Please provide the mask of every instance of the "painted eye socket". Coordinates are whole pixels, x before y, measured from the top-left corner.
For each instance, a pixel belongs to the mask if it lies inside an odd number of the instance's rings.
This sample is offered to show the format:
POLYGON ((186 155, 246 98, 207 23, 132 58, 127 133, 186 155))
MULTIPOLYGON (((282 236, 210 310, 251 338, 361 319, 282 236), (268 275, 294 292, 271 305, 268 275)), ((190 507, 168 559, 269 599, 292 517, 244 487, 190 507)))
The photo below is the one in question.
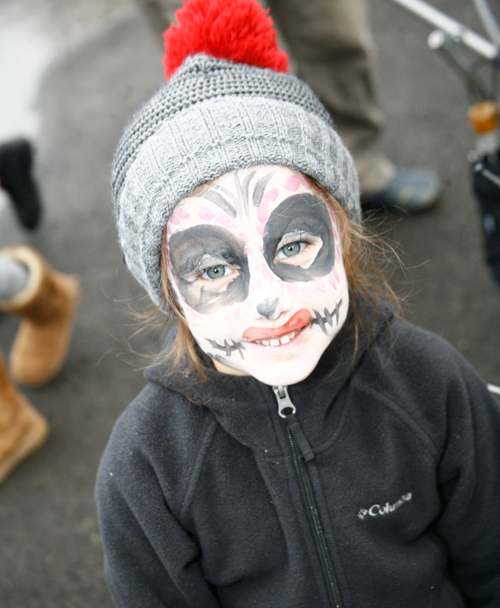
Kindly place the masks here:
POLYGON ((211 267, 207 268, 200 273, 201 278, 205 279, 214 280, 222 278, 227 276, 235 272, 229 266, 220 264, 222 265, 218 265, 211 267))
POLYGON ((284 236, 278 244, 277 250, 274 259, 274 263, 291 266, 301 267, 307 269, 314 261, 322 246, 322 241, 321 237, 312 234, 300 232, 296 232, 284 236))
POLYGON ((279 249, 276 256, 276 260, 280 260, 280 259, 292 257, 297 255, 303 250, 306 245, 306 243, 302 241, 297 241, 295 242, 289 243, 279 249))

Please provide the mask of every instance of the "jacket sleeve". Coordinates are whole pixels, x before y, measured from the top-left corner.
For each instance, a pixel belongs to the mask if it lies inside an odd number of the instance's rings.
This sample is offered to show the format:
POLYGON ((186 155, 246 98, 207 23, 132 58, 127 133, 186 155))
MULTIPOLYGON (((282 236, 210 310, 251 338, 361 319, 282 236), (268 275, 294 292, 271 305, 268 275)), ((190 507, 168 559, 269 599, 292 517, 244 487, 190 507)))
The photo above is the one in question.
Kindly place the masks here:
POLYGON ((219 608, 219 604, 209 584, 204 578, 200 564, 201 554, 197 542, 179 523, 169 507, 153 465, 140 449, 135 448, 134 433, 125 433, 121 428, 125 424, 117 424, 100 463, 95 494, 105 558, 105 576, 116 608, 219 608))
POLYGON ((446 440, 438 470, 438 480, 444 508, 435 530, 444 540, 451 558, 454 577, 467 599, 470 607, 492 608, 500 606, 500 406, 474 371, 460 358, 457 364, 459 368, 447 390, 446 440))

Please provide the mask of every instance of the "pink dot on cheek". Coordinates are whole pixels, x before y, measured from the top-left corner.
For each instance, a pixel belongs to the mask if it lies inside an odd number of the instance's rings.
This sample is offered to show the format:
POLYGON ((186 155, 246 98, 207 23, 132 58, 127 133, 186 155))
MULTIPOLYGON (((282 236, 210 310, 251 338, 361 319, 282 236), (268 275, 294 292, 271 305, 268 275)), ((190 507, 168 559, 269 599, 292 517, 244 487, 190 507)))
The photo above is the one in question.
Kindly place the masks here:
POLYGON ((194 309, 189 308, 184 310, 184 315, 189 326, 190 323, 201 324, 206 321, 206 318, 201 314, 194 310, 194 309))
POLYGON ((269 203, 265 201, 261 201, 261 203, 259 206, 257 216, 258 221, 263 225, 268 221, 270 215, 269 208, 269 203))
POLYGON ((257 215, 258 221, 264 224, 268 221, 270 214, 269 208, 269 204, 275 201, 278 195, 278 188, 273 188, 267 192, 263 197, 259 206, 257 215))
POLYGON ((262 202, 266 203, 273 202, 275 201, 278 195, 278 188, 274 188, 270 190, 263 196, 262 202))
POLYGON ((290 191, 295 191, 301 186, 310 187, 310 185, 302 174, 294 174, 289 177, 286 182, 284 188, 290 191))
POLYGON ((316 280, 318 281, 313 281, 307 284, 307 294, 311 297, 313 297, 319 293, 325 293, 326 289, 326 284, 324 280, 316 280))
POLYGON ((250 288, 249 289, 251 293, 253 293, 258 290, 262 288, 263 283, 262 279, 257 277, 253 277, 250 284, 250 288))
POLYGON ((207 207, 202 207, 198 212, 198 217, 206 221, 211 221, 214 217, 214 213, 207 207))
POLYGON ((293 291, 302 296, 308 297, 312 298, 315 294, 315 290, 311 287, 309 283, 305 283, 307 284, 300 285, 293 289, 289 288, 289 291, 293 291))
POLYGON ((176 212, 181 219, 185 220, 189 219, 190 215, 188 211, 185 209, 181 207, 180 207, 176 212))
POLYGON ((219 213, 215 215, 215 221, 220 224, 226 227, 231 223, 231 219, 224 213, 219 213))
POLYGON ((291 175, 287 180, 285 184, 285 189, 291 191, 296 191, 299 187, 301 182, 300 181, 299 177, 296 175, 291 175))
POLYGON ((248 257, 253 256, 254 252, 254 247, 250 245, 247 243, 244 248, 244 254, 248 257))
POLYGON ((274 281, 274 276, 267 266, 263 265, 262 264, 261 269, 262 275, 269 281, 274 281))
POLYGON ((173 214, 168 221, 168 224, 171 225, 178 225, 180 224, 180 220, 178 216, 177 218, 177 214, 173 214))

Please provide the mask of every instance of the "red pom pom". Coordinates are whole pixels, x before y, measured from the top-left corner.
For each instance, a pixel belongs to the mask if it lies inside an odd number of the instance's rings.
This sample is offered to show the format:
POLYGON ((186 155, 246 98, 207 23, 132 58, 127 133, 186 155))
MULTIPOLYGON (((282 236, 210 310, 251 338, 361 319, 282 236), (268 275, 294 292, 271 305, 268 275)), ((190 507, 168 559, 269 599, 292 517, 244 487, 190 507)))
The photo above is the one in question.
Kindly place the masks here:
POLYGON ((164 34, 165 49, 164 64, 165 76, 167 80, 174 74, 187 57, 199 54, 205 54, 213 57, 284 72, 288 72, 288 56, 278 49, 276 32, 271 18, 256 0, 189 0, 176 14, 178 25, 172 25, 164 34))

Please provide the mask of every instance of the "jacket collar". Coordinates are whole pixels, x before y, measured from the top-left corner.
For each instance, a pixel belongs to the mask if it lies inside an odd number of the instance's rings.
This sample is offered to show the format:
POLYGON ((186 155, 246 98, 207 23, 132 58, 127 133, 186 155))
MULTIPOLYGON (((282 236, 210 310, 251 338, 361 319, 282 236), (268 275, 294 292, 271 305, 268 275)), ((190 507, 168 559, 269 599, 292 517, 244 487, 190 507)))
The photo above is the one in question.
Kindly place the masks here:
MULTIPOLYGON (((279 423, 277 403, 272 388, 249 376, 236 376, 223 374, 217 371, 208 357, 200 352, 206 377, 203 382, 195 370, 189 371, 186 365, 181 364, 175 372, 169 373, 164 364, 158 363, 146 370, 146 379, 161 385, 168 390, 180 393, 189 400, 209 409, 227 432, 240 442, 254 449, 258 446, 267 451, 276 441, 276 422, 279 423)), ((307 436, 314 446, 325 440, 325 433, 332 434, 332 426, 336 427, 342 414, 334 405, 336 397, 350 381, 353 372, 359 365, 366 352, 372 347, 377 337, 388 325, 393 316, 392 310, 384 303, 375 306, 365 301, 358 301, 359 330, 356 344, 352 311, 342 329, 326 350, 314 371, 304 381, 288 387, 290 396, 297 409, 297 416, 307 436)), ((167 334, 166 345, 175 338, 175 330, 167 334)))

